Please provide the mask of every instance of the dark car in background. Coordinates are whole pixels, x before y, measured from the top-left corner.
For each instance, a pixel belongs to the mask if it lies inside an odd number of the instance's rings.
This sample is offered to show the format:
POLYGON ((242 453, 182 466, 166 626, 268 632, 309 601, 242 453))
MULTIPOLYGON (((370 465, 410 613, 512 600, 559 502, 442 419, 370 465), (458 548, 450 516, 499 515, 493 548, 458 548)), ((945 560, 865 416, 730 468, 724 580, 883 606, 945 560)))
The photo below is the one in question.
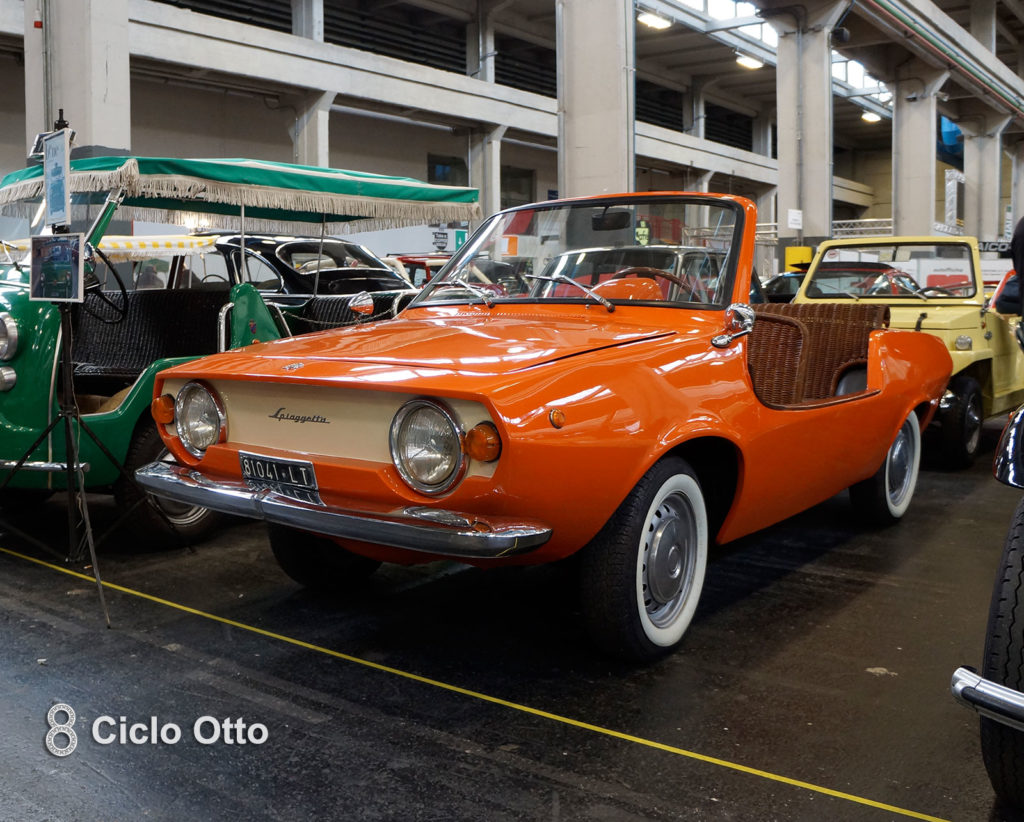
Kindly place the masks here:
POLYGON ((786 303, 791 302, 798 292, 807 272, 798 270, 782 272, 768 279, 762 286, 766 301, 774 303, 786 303))
MULTIPOLYGON (((245 236, 244 241, 247 252, 244 273, 237 278, 252 283, 259 290, 305 295, 314 294, 353 295, 365 291, 409 289, 409 282, 362 244, 336 238, 294 237, 256 234, 245 236)), ((214 244, 235 271, 240 268, 239 251, 242 240, 239 234, 220 234, 214 244)))

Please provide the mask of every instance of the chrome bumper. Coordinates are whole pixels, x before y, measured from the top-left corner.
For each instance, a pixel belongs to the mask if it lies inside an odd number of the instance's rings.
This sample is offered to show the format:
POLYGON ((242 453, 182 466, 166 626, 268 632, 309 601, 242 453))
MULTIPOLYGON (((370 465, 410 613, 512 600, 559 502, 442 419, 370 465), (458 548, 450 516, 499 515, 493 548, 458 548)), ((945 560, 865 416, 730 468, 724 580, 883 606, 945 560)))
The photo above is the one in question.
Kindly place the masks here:
POLYGON ((154 495, 227 513, 264 520, 324 535, 350 539, 454 558, 498 558, 527 553, 543 545, 552 536, 550 528, 499 517, 480 518, 432 507, 408 507, 387 513, 371 512, 318 505, 289 498, 269 490, 254 490, 240 480, 214 481, 184 466, 155 462, 138 469, 135 476, 140 485, 154 495))
POLYGON ((975 710, 981 715, 1024 732, 1024 693, 1015 690, 983 678, 969 669, 961 667, 954 672, 951 684, 951 691, 958 702, 975 710))

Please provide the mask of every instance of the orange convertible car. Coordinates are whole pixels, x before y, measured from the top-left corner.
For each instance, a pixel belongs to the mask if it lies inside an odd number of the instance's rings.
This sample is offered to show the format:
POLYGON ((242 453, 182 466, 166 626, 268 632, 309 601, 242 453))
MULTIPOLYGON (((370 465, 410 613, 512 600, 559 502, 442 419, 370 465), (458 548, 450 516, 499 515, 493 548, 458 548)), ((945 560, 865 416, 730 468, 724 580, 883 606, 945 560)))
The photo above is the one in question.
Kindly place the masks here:
POLYGON ((596 641, 620 656, 654 658, 679 642, 692 618, 703 583, 709 543, 732 540, 797 513, 850 486, 853 502, 877 521, 899 520, 910 502, 917 478, 921 429, 929 420, 951 372, 951 359, 939 339, 917 332, 888 330, 888 306, 750 304, 756 209, 742 197, 694 193, 642 193, 546 202, 507 210, 491 217, 396 319, 261 344, 180 365, 158 375, 153 410, 159 430, 179 464, 156 463, 139 470, 139 481, 154 494, 268 521, 272 548, 283 569, 300 583, 337 590, 364 578, 383 561, 405 563, 455 558, 482 566, 550 562, 576 554, 585 620, 596 641))

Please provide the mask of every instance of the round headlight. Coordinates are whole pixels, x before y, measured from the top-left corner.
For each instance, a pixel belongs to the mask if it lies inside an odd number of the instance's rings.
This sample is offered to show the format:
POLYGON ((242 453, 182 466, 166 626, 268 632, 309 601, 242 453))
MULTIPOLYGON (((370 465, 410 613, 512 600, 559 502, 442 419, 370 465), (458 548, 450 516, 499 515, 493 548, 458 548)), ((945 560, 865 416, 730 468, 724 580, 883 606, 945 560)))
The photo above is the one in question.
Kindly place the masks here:
POLYGON ((461 443, 463 438, 460 425, 451 412, 441 404, 426 399, 417 399, 407 403, 400 408, 392 423, 390 433, 390 448, 393 461, 402 478, 414 489, 426 494, 444 493, 460 480, 466 466, 461 443))
POLYGON ((201 458, 208 447, 220 441, 227 421, 219 398, 199 382, 188 382, 177 394, 174 407, 176 431, 187 451, 194 456, 201 458))
POLYGON ((13 358, 17 350, 18 344, 18 326, 11 314, 7 312, 0 312, 0 360, 9 360, 13 358))

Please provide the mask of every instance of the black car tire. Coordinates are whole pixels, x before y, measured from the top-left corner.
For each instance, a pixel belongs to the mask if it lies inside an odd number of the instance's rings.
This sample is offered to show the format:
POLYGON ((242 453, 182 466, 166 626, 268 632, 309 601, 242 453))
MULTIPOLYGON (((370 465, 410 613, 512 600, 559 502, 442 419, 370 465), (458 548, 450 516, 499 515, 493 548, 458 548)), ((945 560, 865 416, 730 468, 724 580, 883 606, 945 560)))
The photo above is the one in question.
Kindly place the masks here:
POLYGON ((631 661, 649 661, 664 655, 680 642, 694 615, 703 585, 708 551, 708 529, 706 508, 700 484, 690 466, 682 458, 668 457, 655 464, 639 482, 601 530, 582 551, 579 568, 583 615, 588 630, 596 645, 612 655, 631 661))
POLYGON ((268 536, 272 552, 282 570, 297 583, 318 592, 336 594, 351 590, 374 573, 382 563, 349 551, 330 539, 273 523, 267 523, 268 536))
MULTIPOLYGON (((202 538, 223 521, 224 515, 203 507, 181 503, 146 494, 138 485, 120 476, 114 486, 115 501, 122 512, 132 509, 122 524, 138 540, 157 547, 192 543, 202 538), (149 496, 150 501, 142 501, 143 494, 149 496)), ((132 477, 138 468, 153 462, 171 459, 154 423, 143 419, 136 428, 126 454, 124 468, 132 477)))
POLYGON ((873 525, 890 525, 901 519, 909 505, 916 487, 921 453, 921 436, 916 414, 912 410, 901 426, 888 450, 882 464, 873 476, 850 487, 850 499, 856 511, 873 525))
MULTIPOLYGON (((1017 506, 1006 540, 990 604, 983 660, 982 676, 997 683, 1024 692, 1024 498, 1017 506)), ((1024 733, 988 718, 981 716, 981 746, 984 763, 994 791, 1003 802, 1024 811, 1024 733)))
POLYGON ((962 374, 956 376, 950 381, 949 389, 954 395, 949 407, 943 411, 940 420, 942 451, 944 462, 954 468, 967 468, 973 463, 980 449, 982 424, 984 420, 982 395, 980 386, 974 378, 962 374))

